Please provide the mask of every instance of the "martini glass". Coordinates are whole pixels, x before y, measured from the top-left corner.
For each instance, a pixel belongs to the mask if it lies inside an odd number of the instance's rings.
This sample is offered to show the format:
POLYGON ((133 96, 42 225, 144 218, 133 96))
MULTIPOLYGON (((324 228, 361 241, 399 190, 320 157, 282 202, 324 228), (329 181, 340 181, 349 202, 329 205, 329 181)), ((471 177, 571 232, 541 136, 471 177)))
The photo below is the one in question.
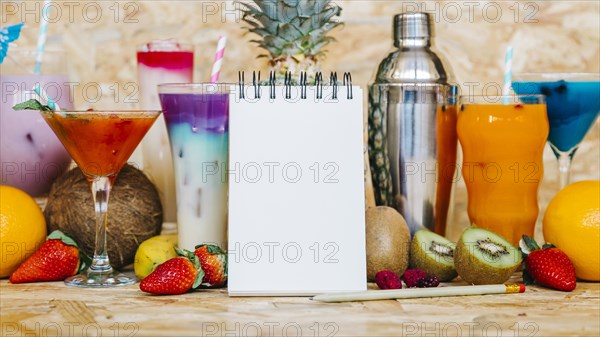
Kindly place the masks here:
POLYGON ((65 280, 66 285, 82 287, 108 287, 132 284, 136 282, 135 278, 116 272, 111 266, 107 252, 106 235, 108 202, 111 189, 118 173, 159 115, 161 111, 42 111, 42 116, 60 140, 66 149, 81 169, 90 185, 95 205, 96 223, 95 249, 92 264, 86 271, 65 280))
POLYGON ((542 94, 546 96, 547 107, 550 129, 548 140, 559 164, 559 180, 561 189, 569 184, 571 162, 580 143, 596 119, 600 110, 600 73, 524 73, 514 75, 513 88, 517 94, 523 95, 530 94, 542 94))

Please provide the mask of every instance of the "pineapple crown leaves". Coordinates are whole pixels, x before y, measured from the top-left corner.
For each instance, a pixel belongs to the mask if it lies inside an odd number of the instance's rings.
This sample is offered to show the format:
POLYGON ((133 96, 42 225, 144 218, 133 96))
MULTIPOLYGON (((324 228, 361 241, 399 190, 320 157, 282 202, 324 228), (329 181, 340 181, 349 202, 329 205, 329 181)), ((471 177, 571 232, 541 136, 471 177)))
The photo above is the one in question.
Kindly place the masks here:
MULTIPOLYGON (((325 36, 328 32, 343 23, 333 20, 341 14, 341 8, 329 0, 253 0, 254 6, 248 3, 238 2, 243 12, 242 20, 249 25, 248 31, 261 36, 262 40, 251 40, 260 47, 268 51, 272 59, 284 59, 289 56, 302 55, 309 58, 315 58, 324 55, 323 48, 335 39, 325 36)), ((258 57, 267 57, 267 55, 262 55, 258 57)))

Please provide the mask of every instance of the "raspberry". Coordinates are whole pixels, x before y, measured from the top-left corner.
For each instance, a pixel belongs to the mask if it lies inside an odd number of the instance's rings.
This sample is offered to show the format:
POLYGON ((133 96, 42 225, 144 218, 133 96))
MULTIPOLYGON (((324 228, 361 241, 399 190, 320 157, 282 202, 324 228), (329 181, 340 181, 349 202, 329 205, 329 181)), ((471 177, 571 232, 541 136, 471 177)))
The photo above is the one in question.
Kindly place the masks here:
POLYGON ((376 283, 380 289, 402 289, 402 283, 400 279, 397 274, 389 270, 384 270, 378 272, 375 277, 376 283))
POLYGON ((425 278, 428 274, 424 271, 419 269, 408 269, 410 270, 406 270, 403 276, 403 279, 407 287, 410 288, 417 287, 417 283, 421 280, 425 278))
POLYGON ((418 281, 417 282, 416 286, 420 288, 434 287, 438 286, 440 282, 437 276, 430 274, 427 275, 427 276, 418 281))

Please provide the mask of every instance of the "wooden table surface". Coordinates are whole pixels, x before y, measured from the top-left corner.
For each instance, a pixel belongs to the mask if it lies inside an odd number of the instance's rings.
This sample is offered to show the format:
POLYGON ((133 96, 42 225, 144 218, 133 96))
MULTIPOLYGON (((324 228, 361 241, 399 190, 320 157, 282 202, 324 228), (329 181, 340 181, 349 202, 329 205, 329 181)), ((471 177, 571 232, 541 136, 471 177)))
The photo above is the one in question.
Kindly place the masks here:
MULTIPOLYGON (((375 301, 330 304, 315 302, 306 297, 276 297, 230 298, 224 290, 199 291, 176 296, 153 296, 142 293, 136 285, 110 289, 84 289, 67 287, 61 282, 14 285, 2 279, 0 287, 1 336, 201 336, 478 336, 600 336, 600 283, 579 283, 575 291, 567 293, 529 286, 525 294, 495 295, 375 301)), ((453 281, 449 286, 461 284, 453 281)))

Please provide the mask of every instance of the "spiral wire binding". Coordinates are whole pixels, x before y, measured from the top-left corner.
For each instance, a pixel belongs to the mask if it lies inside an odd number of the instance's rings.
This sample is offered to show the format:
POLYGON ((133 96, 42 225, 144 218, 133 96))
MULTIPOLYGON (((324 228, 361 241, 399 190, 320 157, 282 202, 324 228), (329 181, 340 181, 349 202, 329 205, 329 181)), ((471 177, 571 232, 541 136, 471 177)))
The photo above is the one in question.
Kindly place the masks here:
POLYGON ((255 93, 255 99, 260 99, 261 97, 261 91, 260 75, 260 71, 258 71, 258 82, 257 79, 257 75, 256 71, 253 71, 253 85, 255 93))
POLYGON ((333 100, 337 100, 337 93, 338 89, 337 78, 337 72, 331 72, 330 77, 330 86, 334 87, 333 88, 332 98, 333 100))
MULTIPOLYGON (((316 72, 315 77, 314 85, 316 88, 316 99, 323 99, 323 88, 324 84, 322 72, 316 72)), ((307 72, 301 72, 299 82, 301 99, 307 99, 308 83, 308 76, 307 72)), ((293 77, 291 72, 286 72, 284 76, 285 99, 291 99, 292 91, 293 77)), ((260 72, 253 71, 252 86, 253 84, 256 99, 261 99, 261 76, 260 72)), ((352 78, 350 71, 343 74, 343 86, 346 86, 347 90, 347 99, 353 99, 352 78)), ((336 100, 338 99, 338 81, 337 72, 331 72, 329 84, 332 88, 332 95, 331 99, 336 100)), ((275 71, 271 71, 269 75, 269 99, 276 99, 276 75, 275 71)), ((244 72, 240 70, 239 77, 240 99, 245 99, 244 87, 245 83, 244 72)))
POLYGON ((301 72, 300 77, 300 83, 301 95, 300 93, 301 99, 306 99, 307 97, 307 73, 305 72, 301 72))
POLYGON ((270 92, 269 97, 271 99, 275 99, 276 97, 276 75, 275 71, 272 71, 270 72, 269 81, 270 92))
POLYGON ((291 99, 291 94, 292 78, 292 74, 291 72, 287 72, 286 71, 284 80, 285 92, 285 98, 287 99, 291 99))
POLYGON ((352 84, 352 80, 351 73, 349 72, 345 72, 344 74, 343 81, 343 85, 347 87, 347 99, 353 99, 352 84))
POLYGON ((240 90, 239 97, 241 99, 245 99, 244 88, 244 73, 243 71, 239 71, 238 75, 239 77, 239 92, 240 90))
POLYGON ((323 97, 323 76, 321 72, 317 72, 315 76, 315 81, 314 85, 316 86, 316 99, 322 99, 323 97))

